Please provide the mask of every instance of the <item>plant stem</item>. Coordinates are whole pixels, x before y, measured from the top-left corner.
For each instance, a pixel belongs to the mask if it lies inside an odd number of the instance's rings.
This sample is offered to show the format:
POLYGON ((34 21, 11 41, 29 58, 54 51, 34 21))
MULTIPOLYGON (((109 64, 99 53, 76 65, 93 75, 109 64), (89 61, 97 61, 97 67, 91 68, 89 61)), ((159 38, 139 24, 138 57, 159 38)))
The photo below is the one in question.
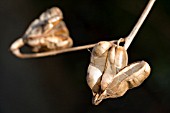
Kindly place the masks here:
MULTIPOLYGON (((59 50, 54 50, 40 53, 36 53, 30 54, 21 53, 19 49, 11 49, 11 50, 13 53, 14 54, 18 57, 21 58, 35 58, 49 56, 55 55, 67 52, 78 51, 79 50, 88 49, 93 47, 97 44, 88 44, 90 45, 86 45, 75 47, 70 48, 59 50)), ((113 41, 109 41, 113 43, 117 41, 114 40, 113 41)))
POLYGON ((149 13, 153 5, 156 0, 150 0, 147 5, 139 19, 134 27, 130 33, 125 39, 125 43, 124 46, 126 50, 127 50, 135 36, 139 30, 144 21, 149 13))

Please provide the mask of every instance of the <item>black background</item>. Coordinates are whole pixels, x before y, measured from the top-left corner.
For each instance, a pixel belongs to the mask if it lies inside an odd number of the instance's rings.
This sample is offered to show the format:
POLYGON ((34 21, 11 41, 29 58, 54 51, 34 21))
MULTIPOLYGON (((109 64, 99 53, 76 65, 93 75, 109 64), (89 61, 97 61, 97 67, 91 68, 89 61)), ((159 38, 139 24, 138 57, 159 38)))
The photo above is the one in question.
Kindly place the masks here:
POLYGON ((129 63, 140 60, 145 60, 152 66, 152 72, 148 79, 139 87, 128 91, 122 98, 104 100, 100 105, 96 106, 92 105, 91 102, 92 94, 85 81, 87 67, 89 63, 90 53, 86 50, 62 54, 60 55, 34 59, 20 59, 11 54, 9 50, 10 44, 22 35, 30 23, 44 11, 52 6, 56 6, 60 7, 64 14, 64 20, 74 41, 74 46, 84 45, 86 44, 95 43, 102 40, 112 40, 127 36, 133 27, 148 1, 149 0, 68 0, 1 0, 0 3, 0 79, 0 112, 3 113, 169 113, 170 111, 169 105, 170 97, 170 76, 169 72, 170 58, 170 34, 169 36, 170 30, 170 0, 157 0, 151 12, 128 50, 129 58, 129 63))

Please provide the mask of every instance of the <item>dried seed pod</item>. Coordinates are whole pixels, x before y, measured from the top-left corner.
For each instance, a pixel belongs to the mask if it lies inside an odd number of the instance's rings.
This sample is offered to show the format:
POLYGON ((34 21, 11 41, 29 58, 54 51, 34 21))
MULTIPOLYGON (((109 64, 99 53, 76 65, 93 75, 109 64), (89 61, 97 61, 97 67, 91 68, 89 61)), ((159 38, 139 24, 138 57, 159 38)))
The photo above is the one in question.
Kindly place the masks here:
POLYGON ((149 75, 151 71, 151 69, 148 63, 144 61, 139 61, 135 63, 133 63, 129 65, 131 69, 129 71, 128 70, 126 74, 127 74, 131 75, 130 74, 132 75, 128 77, 123 81, 127 81, 129 86, 129 88, 133 88, 139 86, 142 82, 143 84, 143 82, 149 75), (132 73, 134 74, 131 74, 132 73))
MULTIPOLYGON (((128 62, 128 57, 127 52, 123 46, 120 46, 120 43, 126 41, 122 38, 120 38, 117 43, 117 46, 115 50, 115 56, 114 63, 111 63, 116 67, 116 71, 118 71, 115 73, 118 73, 120 69, 125 68, 123 67, 127 66, 128 62)), ((112 62, 113 62, 112 58, 111 61, 112 62)))
POLYGON ((102 74, 105 68, 106 59, 107 59, 108 50, 111 46, 111 43, 109 42, 103 41, 101 42, 100 42, 93 48, 91 56, 91 62, 88 68, 87 75, 86 79, 89 86, 92 90, 93 93, 98 93, 100 89, 100 85, 101 79, 102 74))
MULTIPOLYGON (((120 41, 122 41, 122 39, 120 39, 117 45, 109 42, 104 41, 100 42, 93 48, 91 56, 91 61, 89 67, 88 66, 87 82, 89 86, 92 90, 94 97, 94 99, 98 97, 108 86, 112 81, 112 80, 116 74, 118 69, 117 66, 118 65, 120 68, 119 64, 116 65, 114 64, 118 62, 119 63, 118 61, 115 61, 116 57, 118 60, 126 60, 126 61, 122 61, 122 63, 127 62, 127 53, 126 53, 125 49, 122 48, 124 47, 119 46, 120 41), (119 59, 117 58, 121 57, 122 57, 122 59, 119 59), (124 56, 126 58, 123 58, 124 56)), ((124 64, 120 66, 122 66, 122 67, 126 64, 124 64)))
POLYGON ((92 51, 92 55, 95 56, 99 57, 103 55, 112 45, 112 43, 107 41, 102 41, 98 43, 97 43, 95 47, 94 47, 92 51))
POLYGON ((89 65, 86 79, 87 81, 87 83, 91 89, 93 93, 98 93, 98 92, 100 88, 100 81, 102 74, 102 72, 97 68, 95 66, 89 65))
POLYGON ((112 82, 113 78, 119 71, 121 69, 127 65, 128 61, 127 51, 124 49, 125 48, 119 45, 120 42, 124 42, 124 39, 120 38, 117 43, 117 45, 115 44, 112 45, 111 49, 109 49, 109 51, 106 64, 105 67, 105 71, 103 73, 101 83, 101 90, 104 91, 111 82, 112 82))
MULTIPOLYGON (((52 29, 55 25, 51 23, 58 23, 56 24, 60 23, 61 20, 62 22, 63 16, 62 12, 58 7, 54 7, 52 8, 47 10, 41 14, 39 18, 36 19, 31 23, 23 36, 23 38, 35 37, 40 36, 45 32, 47 32, 52 29)), ((68 33, 68 30, 67 31, 68 33)))
POLYGON ((98 105, 103 99, 112 98, 116 98, 124 95, 128 89, 139 86, 149 75, 150 73, 150 67, 148 63, 144 61, 133 63, 127 66, 128 60, 128 56, 126 51, 124 47, 120 46, 119 44, 122 39, 119 39, 117 45, 115 44, 110 45, 109 43, 105 42, 98 43, 94 48, 91 55, 91 62, 88 68, 87 81, 87 82, 93 93, 93 97, 92 101, 94 105, 98 105))
POLYGON ((138 86, 143 83, 144 80, 149 76, 151 69, 148 63, 144 61, 138 61, 140 62, 133 63, 128 66, 127 66, 114 76, 113 80, 112 81, 108 86, 104 92, 102 94, 98 95, 99 96, 95 98, 95 101, 93 101, 95 105, 97 105, 104 99, 111 98, 115 98, 123 96, 126 92, 127 90, 138 86))
POLYGON ((69 37, 69 32, 64 22, 63 20, 62 22, 63 16, 63 15, 60 9, 56 7, 52 7, 54 8, 49 9, 41 14, 39 18, 34 20, 30 25, 23 36, 18 40, 17 40, 11 45, 10 50, 17 56, 23 58, 21 57, 29 56, 29 54, 24 54, 20 53, 20 48, 25 45, 27 45, 31 47, 34 53, 35 52, 45 52, 53 50, 58 50, 68 48, 72 46, 73 44, 73 42, 70 36, 69 37))
POLYGON ((126 65, 127 67, 128 61, 128 57, 127 52, 124 47, 120 46, 117 46, 116 48, 115 57, 114 64, 112 64, 116 67, 116 71, 119 72, 119 70, 125 67, 126 65))
POLYGON ((149 76, 151 69, 148 63, 144 61, 138 61, 140 62, 133 63, 128 66, 127 66, 118 73, 117 74, 114 78, 112 82, 108 87, 106 90, 107 94, 109 98, 115 98, 123 95, 127 90, 128 89, 133 88, 138 86, 149 76), (118 88, 123 85, 126 84, 126 87, 122 88, 118 88), (122 93, 119 93, 120 91, 121 90, 122 93))
POLYGON ((114 43, 111 48, 111 50, 110 48, 108 54, 105 65, 105 69, 102 76, 101 83, 101 91, 103 92, 111 82, 114 76, 115 74, 116 76, 116 68, 114 64, 115 63, 114 59, 115 61, 115 55, 116 57, 115 52, 116 46, 114 43))

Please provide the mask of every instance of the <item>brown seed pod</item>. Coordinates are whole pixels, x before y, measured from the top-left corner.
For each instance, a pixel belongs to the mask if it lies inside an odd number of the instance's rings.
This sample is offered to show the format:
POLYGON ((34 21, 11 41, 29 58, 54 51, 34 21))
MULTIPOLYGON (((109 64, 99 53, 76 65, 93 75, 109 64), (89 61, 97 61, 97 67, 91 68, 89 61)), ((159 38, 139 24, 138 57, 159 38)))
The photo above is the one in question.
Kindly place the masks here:
POLYGON ((63 16, 63 15, 61 11, 58 7, 54 7, 50 9, 49 9, 41 14, 39 18, 34 20, 30 25, 23 36, 19 39, 14 42, 11 46, 10 49, 14 55, 19 56, 17 57, 23 58, 29 56, 29 54, 26 54, 20 53, 20 48, 26 45, 30 46, 32 48, 33 52, 45 52, 53 50, 59 50, 71 47, 73 44, 73 42, 69 35, 69 32, 64 22, 63 20, 62 22, 63 16))
POLYGON ((112 98, 116 98, 124 95, 128 89, 139 86, 149 75, 150 73, 150 67, 148 63, 144 61, 137 62, 132 64, 128 65, 128 56, 126 51, 124 47, 120 46, 119 43, 123 39, 119 39, 117 44, 114 44, 110 45, 110 43, 104 42, 100 42, 96 45, 92 51, 91 57, 91 61, 89 67, 88 66, 87 82, 93 93, 93 98, 92 100, 93 104, 98 105, 103 99, 112 98))

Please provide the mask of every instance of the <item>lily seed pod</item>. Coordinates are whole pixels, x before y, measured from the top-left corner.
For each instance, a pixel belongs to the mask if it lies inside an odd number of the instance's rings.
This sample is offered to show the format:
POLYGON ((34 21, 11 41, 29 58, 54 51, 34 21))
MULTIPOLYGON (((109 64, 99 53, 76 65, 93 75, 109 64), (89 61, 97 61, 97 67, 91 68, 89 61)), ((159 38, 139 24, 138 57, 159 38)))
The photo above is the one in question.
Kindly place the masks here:
POLYGON ((104 91, 100 94, 99 94, 94 97, 93 98, 93 103, 94 105, 98 105, 103 99, 112 98, 117 98, 122 96, 126 93, 128 89, 131 89, 138 86, 143 83, 144 80, 149 76, 151 69, 148 63, 144 61, 138 61, 140 62, 133 63, 128 66, 127 66, 123 69, 113 78, 111 83, 108 86, 105 91, 104 91))
POLYGON ((19 49, 25 45, 29 45, 27 46, 31 47, 33 52, 45 52, 53 50, 59 50, 71 47, 73 44, 73 42, 70 36, 69 37, 69 32, 63 20, 63 15, 61 11, 58 7, 54 7, 50 9, 49 9, 41 14, 39 18, 34 20, 30 25, 23 36, 17 40, 11 45, 10 49, 15 56, 22 58, 27 57, 31 54, 22 54, 19 49))
POLYGON ((101 81, 101 91, 104 91, 111 82, 114 76, 115 74, 116 76, 116 70, 117 70, 114 64, 115 64, 115 60, 114 62, 115 58, 116 55, 117 57, 116 52, 117 45, 113 44, 111 48, 110 48, 108 53, 107 58, 105 65, 105 71, 104 69, 101 81))
POLYGON ((124 67, 127 66, 128 62, 128 57, 127 52, 124 47, 120 46, 117 46, 115 53, 115 56, 114 65, 117 69, 117 71, 118 71, 124 67))
POLYGON ((128 57, 127 52, 124 47, 120 46, 119 44, 122 39, 119 39, 117 44, 110 44, 110 42, 100 42, 93 48, 91 56, 91 60, 90 64, 88 68, 87 78, 87 82, 92 91, 93 95, 93 97, 92 101, 94 105, 98 105, 103 99, 112 98, 116 98, 124 95, 128 89, 130 89, 138 86, 149 76, 150 72, 150 67, 148 63, 144 61, 137 62, 132 64, 128 65, 128 57))
POLYGON ((87 75, 86 79, 89 86, 92 90, 93 93, 98 93, 100 89, 100 83, 102 74, 105 68, 106 58, 107 58, 108 50, 111 46, 111 43, 109 42, 103 41, 101 42, 100 42, 96 45, 92 51, 91 60, 91 62, 88 68, 87 75))
POLYGON ((124 95, 127 90, 138 86, 143 83, 144 80, 149 76, 151 69, 148 63, 144 61, 139 61, 134 63, 133 63, 127 66, 118 73, 117 74, 114 78, 111 84, 110 83, 107 89, 106 88, 107 96, 106 98, 116 98, 124 95))
POLYGON ((97 44, 96 45, 93 49, 92 51, 92 55, 97 56, 101 56, 112 46, 111 42, 106 41, 102 41, 97 44))

